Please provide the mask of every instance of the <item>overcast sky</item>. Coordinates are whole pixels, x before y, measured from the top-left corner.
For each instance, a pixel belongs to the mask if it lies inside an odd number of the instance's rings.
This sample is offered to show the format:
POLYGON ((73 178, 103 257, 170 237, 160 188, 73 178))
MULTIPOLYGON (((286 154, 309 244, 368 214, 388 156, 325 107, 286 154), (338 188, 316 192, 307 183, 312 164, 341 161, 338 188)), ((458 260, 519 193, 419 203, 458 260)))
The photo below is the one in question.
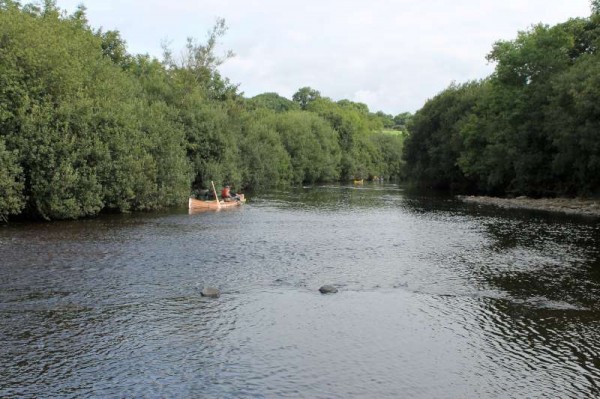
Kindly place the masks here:
POLYGON ((380 110, 393 115, 406 111, 414 112, 453 81, 460 83, 488 76, 494 69, 484 58, 496 40, 513 40, 518 32, 540 22, 551 25, 576 17, 590 16, 589 0, 307 0, 300 1, 267 0, 58 0, 57 5, 71 13, 80 2, 87 7, 88 18, 93 28, 118 29, 126 41, 130 53, 146 53, 161 58, 161 41, 168 40, 175 53, 182 48, 188 35, 203 41, 218 16, 224 18, 230 29, 220 43, 219 54, 232 49, 237 55, 219 68, 221 73, 239 86, 247 97, 266 92, 275 92, 289 98, 301 87, 309 86, 334 100, 346 99, 366 103, 373 112, 380 110))

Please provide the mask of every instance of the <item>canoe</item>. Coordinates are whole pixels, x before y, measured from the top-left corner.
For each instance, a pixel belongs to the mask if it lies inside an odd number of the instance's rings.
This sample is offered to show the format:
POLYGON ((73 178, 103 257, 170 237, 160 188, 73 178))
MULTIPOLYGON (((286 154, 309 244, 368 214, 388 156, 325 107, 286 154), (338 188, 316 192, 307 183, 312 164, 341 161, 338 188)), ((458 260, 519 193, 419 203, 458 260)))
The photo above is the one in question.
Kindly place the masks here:
POLYGON ((362 185, 363 183, 363 179, 355 179, 354 182, 355 185, 362 185))
POLYGON ((234 200, 226 202, 222 200, 218 202, 218 204, 216 200, 205 201, 192 198, 189 198, 188 206, 189 210, 215 210, 223 208, 228 208, 235 207, 239 206, 245 202, 244 194, 239 194, 240 200, 238 201, 234 200))

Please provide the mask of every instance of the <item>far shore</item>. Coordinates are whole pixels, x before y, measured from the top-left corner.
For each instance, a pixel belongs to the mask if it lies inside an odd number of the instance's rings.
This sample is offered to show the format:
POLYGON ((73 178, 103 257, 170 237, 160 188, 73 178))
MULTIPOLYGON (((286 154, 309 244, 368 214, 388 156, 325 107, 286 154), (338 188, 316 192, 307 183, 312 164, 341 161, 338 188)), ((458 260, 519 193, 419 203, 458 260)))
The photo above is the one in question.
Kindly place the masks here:
POLYGON ((510 208, 539 210, 564 213, 569 214, 600 217, 600 199, 564 198, 546 198, 536 199, 527 197, 507 198, 503 198, 483 196, 458 196, 459 199, 465 202, 489 205, 493 205, 505 208, 510 208))

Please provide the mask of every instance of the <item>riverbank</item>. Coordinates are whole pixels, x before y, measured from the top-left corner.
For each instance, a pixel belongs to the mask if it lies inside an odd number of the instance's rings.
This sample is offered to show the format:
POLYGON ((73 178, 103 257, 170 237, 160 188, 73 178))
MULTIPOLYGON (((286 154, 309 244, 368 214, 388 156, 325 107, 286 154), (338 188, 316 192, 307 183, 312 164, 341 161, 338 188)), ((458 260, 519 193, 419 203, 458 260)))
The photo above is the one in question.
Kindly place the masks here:
POLYGON ((458 196, 459 199, 465 202, 489 205, 493 205, 505 208, 530 209, 535 210, 540 210, 570 214, 600 217, 600 199, 563 198, 546 198, 536 199, 527 197, 507 198, 503 198, 483 196, 458 196))

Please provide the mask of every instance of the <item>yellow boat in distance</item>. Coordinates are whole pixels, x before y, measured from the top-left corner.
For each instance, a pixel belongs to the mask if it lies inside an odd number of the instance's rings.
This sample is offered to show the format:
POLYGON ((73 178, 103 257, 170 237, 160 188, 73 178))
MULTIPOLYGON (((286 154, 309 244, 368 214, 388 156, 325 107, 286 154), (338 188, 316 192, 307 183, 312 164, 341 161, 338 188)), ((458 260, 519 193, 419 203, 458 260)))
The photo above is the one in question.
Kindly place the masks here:
POLYGON ((231 201, 217 200, 201 200, 190 197, 188 204, 188 208, 190 211, 203 210, 218 210, 224 208, 229 208, 241 206, 246 201, 244 195, 245 194, 239 194, 239 200, 233 199, 231 201))
POLYGON ((356 185, 362 185, 364 181, 363 179, 356 179, 352 182, 356 185))

